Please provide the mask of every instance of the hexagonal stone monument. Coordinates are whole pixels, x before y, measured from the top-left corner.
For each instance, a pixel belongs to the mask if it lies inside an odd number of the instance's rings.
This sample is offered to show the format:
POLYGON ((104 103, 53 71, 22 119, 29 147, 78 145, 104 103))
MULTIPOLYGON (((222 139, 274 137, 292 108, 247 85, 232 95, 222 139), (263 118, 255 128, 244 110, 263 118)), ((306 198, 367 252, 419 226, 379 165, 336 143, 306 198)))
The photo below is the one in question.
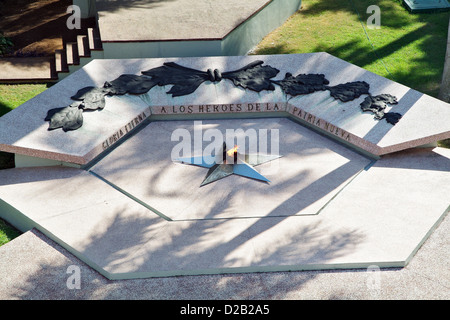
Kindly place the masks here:
POLYGON ((446 0, 403 0, 403 3, 405 7, 410 11, 414 13, 419 12, 441 11, 445 11, 450 10, 450 3, 446 0))
POLYGON ((2 216, 22 230, 38 229, 110 279, 237 272, 355 268, 405 266, 449 210, 450 150, 434 146, 438 140, 450 138, 450 105, 324 53, 285 55, 115 60, 96 60, 0 119, 0 150, 15 154, 16 168, 0 171, 0 211, 2 216))

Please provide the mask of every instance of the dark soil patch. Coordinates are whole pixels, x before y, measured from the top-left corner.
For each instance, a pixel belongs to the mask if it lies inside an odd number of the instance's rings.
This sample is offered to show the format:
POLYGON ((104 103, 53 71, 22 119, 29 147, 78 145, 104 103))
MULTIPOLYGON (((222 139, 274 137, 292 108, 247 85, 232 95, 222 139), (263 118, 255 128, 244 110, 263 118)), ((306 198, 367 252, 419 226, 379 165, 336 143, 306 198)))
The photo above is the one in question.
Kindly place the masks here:
MULTIPOLYGON (((0 32, 11 39, 14 45, 9 56, 23 57, 38 56, 51 56, 55 54, 55 50, 62 49, 66 41, 74 41, 77 33, 79 34, 81 30, 69 30, 66 25, 67 20, 71 14, 67 12, 67 8, 72 4, 72 0, 0 0, 0 32)), ((84 20, 82 22, 82 28, 85 29, 90 25, 92 19, 89 19, 89 23, 84 20)))

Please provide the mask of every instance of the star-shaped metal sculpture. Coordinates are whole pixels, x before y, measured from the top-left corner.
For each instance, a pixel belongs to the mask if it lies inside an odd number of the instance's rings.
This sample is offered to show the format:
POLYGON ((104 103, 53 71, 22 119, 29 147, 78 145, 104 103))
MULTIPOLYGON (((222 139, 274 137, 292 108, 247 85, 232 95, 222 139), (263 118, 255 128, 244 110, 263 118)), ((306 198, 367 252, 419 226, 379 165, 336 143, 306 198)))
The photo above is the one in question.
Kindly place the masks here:
POLYGON ((237 151, 238 147, 236 146, 228 151, 225 143, 223 143, 222 151, 214 156, 210 155, 204 156, 197 156, 175 159, 179 162, 202 167, 209 169, 207 174, 200 186, 203 186, 228 176, 234 174, 268 183, 270 181, 256 170, 253 167, 276 159, 282 157, 279 155, 249 154, 242 154, 237 151))

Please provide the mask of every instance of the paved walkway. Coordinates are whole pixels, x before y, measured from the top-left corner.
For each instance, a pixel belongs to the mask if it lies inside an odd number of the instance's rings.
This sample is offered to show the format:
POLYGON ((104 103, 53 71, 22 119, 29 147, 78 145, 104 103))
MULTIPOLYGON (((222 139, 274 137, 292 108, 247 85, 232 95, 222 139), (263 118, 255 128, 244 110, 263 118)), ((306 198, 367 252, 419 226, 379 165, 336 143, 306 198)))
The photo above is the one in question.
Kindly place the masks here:
POLYGON ((221 39, 240 24, 270 2, 269 0, 248 0, 244 1, 238 0, 215 1, 205 0, 137 1, 128 2, 120 1, 97 0, 97 9, 99 16, 99 25, 103 41, 145 41, 211 39, 221 39))
POLYGON ((0 59, 0 82, 6 82, 11 81, 19 79, 23 81, 49 81, 52 79, 51 64, 51 57, 34 57, 32 58, 4 58, 0 59))
POLYGON ((64 249, 37 231, 33 230, 26 233, 0 248, 0 299, 6 300, 15 299, 100 299, 104 300, 111 299, 172 299, 182 300, 207 299, 250 299, 288 300, 307 299, 387 299, 392 300, 403 299, 435 299, 450 300, 450 279, 448 253, 450 249, 450 218, 447 216, 418 252, 407 267, 399 269, 382 269, 379 273, 375 268, 373 272, 362 270, 284 272, 190 276, 111 281, 97 273, 64 249), (68 289, 67 282, 72 273, 70 266, 80 267, 80 289, 68 289))

